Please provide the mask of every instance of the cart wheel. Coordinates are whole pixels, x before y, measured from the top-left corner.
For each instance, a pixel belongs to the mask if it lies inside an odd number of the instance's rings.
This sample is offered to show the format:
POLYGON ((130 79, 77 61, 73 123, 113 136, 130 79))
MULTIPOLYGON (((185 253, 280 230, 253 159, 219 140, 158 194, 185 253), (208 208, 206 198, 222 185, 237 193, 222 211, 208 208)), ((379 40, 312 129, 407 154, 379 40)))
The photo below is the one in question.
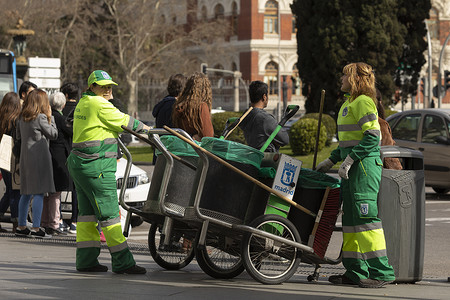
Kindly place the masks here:
POLYGON ((230 279, 239 275, 244 271, 244 267, 242 261, 240 253, 240 240, 224 236, 220 234, 215 234, 208 232, 207 235, 204 246, 197 246, 195 250, 196 258, 198 264, 203 271, 210 276, 217 279, 230 279))
POLYGON ((176 228, 172 228, 172 236, 170 240, 170 244, 166 246, 160 244, 160 238, 157 234, 160 230, 160 225, 155 224, 151 224, 148 236, 148 244, 151 256, 158 265, 167 270, 178 270, 188 265, 194 257, 194 246, 196 242, 195 238, 186 237, 185 235, 186 229, 182 231, 176 228))
MULTIPOLYGON (((300 262, 300 250, 295 247, 273 240, 273 239, 255 235, 255 233, 245 232, 242 242, 242 254, 244 265, 248 273, 256 280, 264 284, 279 284, 289 279, 295 273, 300 262)), ((301 241, 298 231, 292 223, 287 219, 277 215, 263 215, 254 220, 250 225, 250 227, 270 233, 280 237, 300 243, 301 241)))

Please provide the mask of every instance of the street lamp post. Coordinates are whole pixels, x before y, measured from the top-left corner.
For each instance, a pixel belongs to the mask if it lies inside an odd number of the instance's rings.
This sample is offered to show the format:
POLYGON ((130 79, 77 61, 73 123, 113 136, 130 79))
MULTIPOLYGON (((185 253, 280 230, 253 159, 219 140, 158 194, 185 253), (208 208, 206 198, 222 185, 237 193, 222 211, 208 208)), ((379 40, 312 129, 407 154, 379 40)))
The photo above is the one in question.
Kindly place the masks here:
MULTIPOLYGON (((438 108, 441 108, 441 102, 442 98, 441 93, 442 85, 441 81, 442 67, 442 59, 445 48, 450 38, 450 33, 446 38, 446 39, 441 49, 439 58, 438 75, 438 88, 437 92, 438 102, 438 108)), ((445 92, 447 91, 444 91, 444 95, 445 97, 445 92)))
POLYGON ((212 68, 207 67, 207 64, 202 64, 201 67, 201 71, 206 74, 206 72, 216 72, 233 75, 234 79, 234 111, 239 111, 239 83, 242 82, 244 86, 246 92, 246 96, 247 108, 249 105, 249 95, 248 90, 242 78, 242 73, 238 71, 225 70, 212 68))
POLYGON ((431 103, 432 97, 432 56, 431 41, 429 27, 427 22, 425 22, 427 32, 428 52, 428 93, 427 104, 425 107, 425 100, 424 103, 424 108, 429 108, 431 103))

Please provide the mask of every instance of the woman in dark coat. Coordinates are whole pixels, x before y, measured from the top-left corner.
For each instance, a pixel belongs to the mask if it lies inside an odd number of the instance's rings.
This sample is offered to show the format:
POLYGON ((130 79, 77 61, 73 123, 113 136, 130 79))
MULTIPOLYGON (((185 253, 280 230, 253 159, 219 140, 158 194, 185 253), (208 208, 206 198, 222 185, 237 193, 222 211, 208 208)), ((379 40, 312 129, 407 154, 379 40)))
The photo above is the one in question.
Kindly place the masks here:
POLYGON ((29 93, 25 100, 17 130, 17 137, 21 139, 20 164, 20 172, 21 184, 20 189, 21 197, 19 203, 19 214, 18 227, 16 230, 16 235, 21 236, 32 236, 40 238, 46 238, 51 237, 40 229, 43 200, 44 193, 54 193, 55 189, 53 179, 52 163, 49 148, 48 140, 53 140, 57 138, 58 133, 54 119, 51 115, 51 110, 46 92, 40 89, 36 89, 29 93), (32 197, 33 199, 32 215, 33 221, 33 226, 30 231, 26 226, 29 204, 32 197))
POLYGON ((66 118, 62 113, 62 109, 64 108, 66 101, 64 94, 60 92, 52 94, 50 98, 50 104, 52 108, 52 115, 55 121, 58 132, 58 136, 57 139, 50 141, 50 151, 52 160, 54 184, 55 184, 56 193, 52 193, 45 197, 44 198, 44 204, 42 216, 42 225, 48 234, 63 234, 59 227, 60 225, 60 213, 61 191, 69 191, 73 189, 73 182, 72 182, 66 165, 66 161, 71 149, 71 145, 70 145, 73 132, 71 127, 67 125, 66 118))
MULTIPOLYGON (((62 111, 63 114, 66 118, 66 122, 67 126, 71 127, 71 132, 72 132, 74 111, 80 97, 80 89, 76 83, 70 83, 70 82, 63 85, 60 90, 64 95, 66 99, 65 105, 62 111)), ((69 233, 76 233, 76 226, 78 215, 78 206, 77 195, 76 190, 73 183, 71 178, 72 188, 70 191, 72 192, 71 198, 72 210, 71 218, 66 225, 66 222, 61 222, 60 228, 65 230, 68 228, 69 233)), ((72 133, 71 135, 68 141, 69 149, 69 154, 72 148, 72 133)))

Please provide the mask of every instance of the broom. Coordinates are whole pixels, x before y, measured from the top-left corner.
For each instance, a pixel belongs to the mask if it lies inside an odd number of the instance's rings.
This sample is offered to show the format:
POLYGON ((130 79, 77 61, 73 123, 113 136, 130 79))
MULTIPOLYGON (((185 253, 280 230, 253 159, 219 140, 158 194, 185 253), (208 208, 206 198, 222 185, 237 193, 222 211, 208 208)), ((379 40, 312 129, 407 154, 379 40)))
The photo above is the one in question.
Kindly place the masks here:
POLYGON ((230 122, 232 122, 232 124, 226 127, 221 136, 220 139, 227 139, 227 138, 232 132, 243 120, 248 114, 252 111, 253 107, 249 107, 244 113, 241 117, 237 118, 232 118, 228 119, 227 124, 230 122))
POLYGON ((335 224, 338 216, 340 204, 339 188, 332 189, 329 187, 327 187, 324 194, 321 205, 316 217, 315 224, 312 231, 311 235, 309 237, 308 245, 314 249, 314 253, 321 258, 324 258, 326 251, 328 247, 331 236, 334 230, 335 224))
MULTIPOLYGON (((322 259, 325 255, 326 251, 334 229, 340 206, 339 190, 338 188, 334 189, 327 187, 324 194, 319 210, 316 217, 314 226, 308 241, 308 245, 314 249, 314 253, 322 259)), ((325 94, 325 90, 322 90, 321 95, 319 114, 318 126, 314 156, 313 161, 313 171, 315 168, 320 134, 321 124, 325 94)))

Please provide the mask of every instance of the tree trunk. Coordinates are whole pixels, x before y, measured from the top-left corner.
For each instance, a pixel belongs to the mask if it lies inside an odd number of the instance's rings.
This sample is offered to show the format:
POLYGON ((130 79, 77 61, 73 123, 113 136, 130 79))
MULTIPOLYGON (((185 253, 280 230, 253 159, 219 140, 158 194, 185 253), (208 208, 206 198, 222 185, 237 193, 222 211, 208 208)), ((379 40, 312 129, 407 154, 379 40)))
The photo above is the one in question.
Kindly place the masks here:
POLYGON ((135 117, 133 118, 138 118, 138 111, 136 95, 136 80, 133 80, 128 77, 127 80, 127 82, 129 86, 129 92, 128 107, 128 111, 129 115, 135 117))

